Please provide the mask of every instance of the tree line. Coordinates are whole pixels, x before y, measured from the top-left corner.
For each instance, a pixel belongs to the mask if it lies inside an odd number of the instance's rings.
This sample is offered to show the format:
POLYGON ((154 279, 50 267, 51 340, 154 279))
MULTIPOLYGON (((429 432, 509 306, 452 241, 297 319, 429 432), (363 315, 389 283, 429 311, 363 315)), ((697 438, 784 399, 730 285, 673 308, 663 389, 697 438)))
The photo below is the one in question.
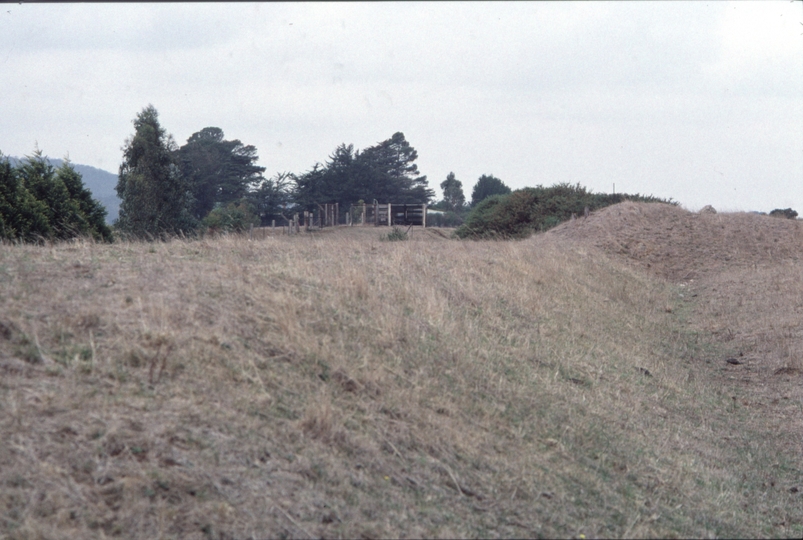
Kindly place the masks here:
POLYGON ((338 202, 344 207, 362 200, 391 200, 395 202, 428 202, 435 194, 428 188, 427 177, 419 174, 415 162, 418 154, 399 132, 389 139, 362 151, 354 149, 353 145, 340 145, 325 163, 317 163, 304 174, 281 172, 270 178, 264 176, 265 168, 255 165, 258 158, 256 149, 237 140, 227 141, 221 128, 208 127, 194 134, 180 148, 160 124, 157 110, 150 104, 133 119, 135 133, 125 141, 116 190, 122 202, 117 227, 122 233, 137 237, 156 237, 164 234, 191 233, 199 230, 242 229, 252 224, 269 224, 272 220, 288 218, 290 213, 314 209, 317 204, 338 202))
MULTIPOLYGON (((400 131, 376 145, 360 150, 343 143, 324 161, 299 174, 284 171, 266 179, 265 168, 257 165, 257 149, 236 139, 228 141, 220 127, 207 127, 191 135, 181 147, 160 124, 157 110, 149 104, 133 119, 134 133, 125 140, 116 191, 122 203, 113 230, 125 237, 146 239, 219 230, 242 230, 252 225, 268 225, 273 220, 289 219, 291 213, 315 209, 319 203, 339 203, 342 209, 356 203, 377 201, 398 204, 428 204, 435 212, 427 221, 435 225, 459 226, 458 237, 519 237, 527 231, 547 229, 588 207, 594 209, 628 198, 632 200, 661 201, 652 197, 593 194, 580 187, 566 184, 513 191, 494 175, 482 175, 474 186, 468 202, 461 183, 451 171, 440 185, 444 197, 433 204, 434 192, 416 166, 417 152, 400 131)), ((105 223, 106 210, 92 197, 68 159, 56 170, 38 150, 15 168, 0 153, 0 239, 26 242, 87 236, 103 241, 112 241, 112 230, 105 223)))
MULTIPOLYGON (((291 213, 315 209, 319 203, 338 203, 344 208, 356 203, 377 201, 404 204, 432 203, 435 195, 425 175, 420 174, 416 162, 419 154, 400 131, 378 144, 360 150, 342 143, 323 163, 319 162, 303 173, 280 172, 269 178, 264 176, 265 168, 257 165, 257 149, 236 139, 228 141, 220 127, 207 127, 192 134, 181 147, 160 123, 158 111, 150 104, 133 119, 134 133, 124 141, 122 161, 115 190, 121 201, 118 218, 111 229, 105 223, 106 211, 84 186, 81 177, 67 160, 60 168, 54 168, 38 149, 15 167, 0 154, 0 238, 15 241, 57 240, 86 235, 101 241, 111 241, 115 232, 125 237, 150 239, 181 234, 188 235, 211 230, 242 230, 251 225, 268 225, 274 220, 288 219, 291 213)), ((445 198, 433 206, 444 211, 445 216, 435 215, 440 224, 461 224, 468 209, 488 195, 511 192, 500 180, 492 176, 482 176, 475 187, 471 203, 466 205, 461 182, 451 173, 441 185, 445 198)))
MULTIPOLYGON (((193 134, 181 148, 160 124, 157 110, 150 104, 133 119, 134 134, 125 141, 116 190, 122 202, 117 227, 122 233, 136 237, 155 237, 165 234, 191 233, 200 230, 243 229, 252 224, 268 225, 272 220, 288 219, 291 213, 316 209, 318 204, 339 203, 342 208, 361 202, 381 201, 402 204, 432 203, 435 193, 429 186, 427 177, 420 174, 416 162, 419 154, 400 131, 374 146, 360 150, 343 143, 323 162, 315 163, 311 169, 301 174, 281 172, 268 179, 264 177, 265 168, 255 165, 258 158, 256 149, 237 140, 227 141, 221 128, 207 127, 193 134)), ((443 207, 457 215, 462 215, 466 209, 461 183, 451 174, 441 187, 447 186, 443 207)), ((472 204, 491 194, 511 192, 498 178, 482 176, 475 187, 472 204)))

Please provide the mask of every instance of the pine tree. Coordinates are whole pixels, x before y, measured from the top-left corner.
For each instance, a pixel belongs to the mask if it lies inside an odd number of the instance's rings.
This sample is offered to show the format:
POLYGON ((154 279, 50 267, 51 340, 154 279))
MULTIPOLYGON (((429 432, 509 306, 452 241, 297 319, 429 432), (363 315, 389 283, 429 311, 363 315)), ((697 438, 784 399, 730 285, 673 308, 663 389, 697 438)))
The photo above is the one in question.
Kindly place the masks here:
POLYGON ((157 110, 150 104, 134 118, 135 134, 126 140, 123 149, 124 160, 120 167, 116 190, 121 200, 119 217, 116 223, 120 231, 139 238, 152 238, 192 231, 198 225, 190 213, 191 198, 187 184, 181 174, 174 157, 177 147, 173 139, 159 124, 157 110))
POLYGON ((325 164, 316 163, 311 170, 295 178, 295 203, 305 208, 313 208, 314 204, 338 202, 343 209, 360 200, 369 201, 375 200, 403 204, 419 204, 429 202, 434 195, 434 191, 428 187, 427 176, 420 176, 416 164, 417 152, 405 139, 403 133, 397 132, 389 139, 362 151, 355 151, 353 145, 340 144, 325 164))
POLYGON ((57 178, 63 183, 73 204, 75 210, 80 218, 76 220, 81 234, 89 236, 99 241, 111 242, 113 238, 111 230, 106 224, 107 210, 102 204, 93 198, 91 192, 84 185, 82 176, 75 169, 69 159, 65 158, 62 164, 56 171, 57 178))
POLYGON ((403 133, 397 132, 389 139, 366 149, 357 155, 355 161, 370 171, 371 183, 373 190, 373 198, 395 203, 414 204, 428 203, 433 197, 435 192, 428 187, 427 176, 419 176, 418 166, 414 163, 418 156, 417 152, 405 138, 403 133))
POLYGON ((454 173, 450 172, 447 176, 446 180, 439 185, 443 191, 443 200, 446 205, 451 211, 458 212, 464 207, 465 201, 465 196, 462 187, 462 182, 457 180, 454 173))
POLYGON ((225 141, 223 131, 216 127, 208 127, 191 135, 186 144, 178 149, 176 158, 193 198, 192 215, 197 219, 202 219, 218 205, 223 206, 240 200, 245 197, 264 179, 262 175, 266 168, 255 165, 258 158, 256 147, 249 145, 245 145, 239 140, 225 141))
POLYGON ((53 232, 48 220, 46 204, 38 200, 26 189, 23 179, 16 169, 12 167, 7 158, 0 153, 0 239, 15 241, 34 241, 51 236, 53 232))
POLYGON ((62 240, 80 236, 89 236, 100 241, 112 241, 111 231, 105 223, 106 210, 101 204, 93 199, 90 191, 85 188, 81 176, 67 160, 56 170, 38 148, 31 156, 27 156, 16 168, 12 168, 7 160, 0 161, 0 238, 35 242, 43 239, 62 240))

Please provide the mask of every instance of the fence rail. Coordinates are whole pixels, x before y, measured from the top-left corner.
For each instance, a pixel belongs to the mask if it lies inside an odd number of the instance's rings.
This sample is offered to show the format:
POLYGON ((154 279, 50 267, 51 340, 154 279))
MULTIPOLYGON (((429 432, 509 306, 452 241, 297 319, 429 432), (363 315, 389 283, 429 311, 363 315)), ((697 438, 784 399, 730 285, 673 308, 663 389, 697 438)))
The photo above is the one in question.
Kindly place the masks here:
POLYGON ((382 204, 375 202, 374 204, 352 205, 346 215, 346 224, 351 226, 356 225, 390 226, 397 225, 414 225, 426 227, 426 218, 427 204, 396 204, 388 203, 382 204))

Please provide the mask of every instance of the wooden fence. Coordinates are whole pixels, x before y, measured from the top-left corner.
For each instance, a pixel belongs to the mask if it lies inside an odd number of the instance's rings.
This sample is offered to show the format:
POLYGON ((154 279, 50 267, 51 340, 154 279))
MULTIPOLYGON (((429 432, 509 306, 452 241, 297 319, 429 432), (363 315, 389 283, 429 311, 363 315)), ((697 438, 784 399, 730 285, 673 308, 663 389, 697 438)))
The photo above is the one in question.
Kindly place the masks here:
MULTIPOLYGON (((426 227, 427 204, 383 204, 375 203, 363 205, 351 205, 343 220, 346 226, 362 225, 367 226, 374 226, 413 225, 426 227)), ((307 231, 313 228, 333 227, 341 224, 341 217, 338 203, 316 204, 317 208, 312 211, 306 211, 295 213, 289 217, 281 214, 286 223, 280 224, 283 234, 298 234, 302 227, 307 231)), ((277 225, 276 220, 272 220, 270 230, 275 230, 277 225)), ((254 229, 249 230, 249 236, 253 237, 254 229)))
POLYGON ((426 220, 427 204, 394 204, 390 203, 382 204, 375 202, 374 204, 352 205, 346 215, 346 225, 369 225, 378 226, 411 225, 426 227, 426 220))

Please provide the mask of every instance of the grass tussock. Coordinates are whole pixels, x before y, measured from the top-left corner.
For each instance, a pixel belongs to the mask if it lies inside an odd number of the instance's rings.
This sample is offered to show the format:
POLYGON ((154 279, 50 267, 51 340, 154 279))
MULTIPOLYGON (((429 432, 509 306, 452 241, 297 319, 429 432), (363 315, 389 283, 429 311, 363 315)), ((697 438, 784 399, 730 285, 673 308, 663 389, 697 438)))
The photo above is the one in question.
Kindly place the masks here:
MULTIPOLYGON (((733 344, 716 339, 705 325, 723 326, 716 301, 685 295, 685 288, 639 270, 595 248, 545 235, 511 243, 451 241, 430 231, 415 230, 407 242, 382 242, 376 229, 356 229, 249 240, 235 236, 187 242, 1 246, 0 264, 0 535, 12 538, 166 537, 171 538, 355 537, 628 537, 801 536, 803 473, 798 449, 787 443, 794 437, 793 403, 781 403, 773 410, 779 429, 771 431, 761 422, 768 409, 744 405, 749 389, 732 398, 740 382, 723 379, 721 360, 734 352, 733 344)), ((798 354, 793 335, 787 345, 787 364, 798 354)))

